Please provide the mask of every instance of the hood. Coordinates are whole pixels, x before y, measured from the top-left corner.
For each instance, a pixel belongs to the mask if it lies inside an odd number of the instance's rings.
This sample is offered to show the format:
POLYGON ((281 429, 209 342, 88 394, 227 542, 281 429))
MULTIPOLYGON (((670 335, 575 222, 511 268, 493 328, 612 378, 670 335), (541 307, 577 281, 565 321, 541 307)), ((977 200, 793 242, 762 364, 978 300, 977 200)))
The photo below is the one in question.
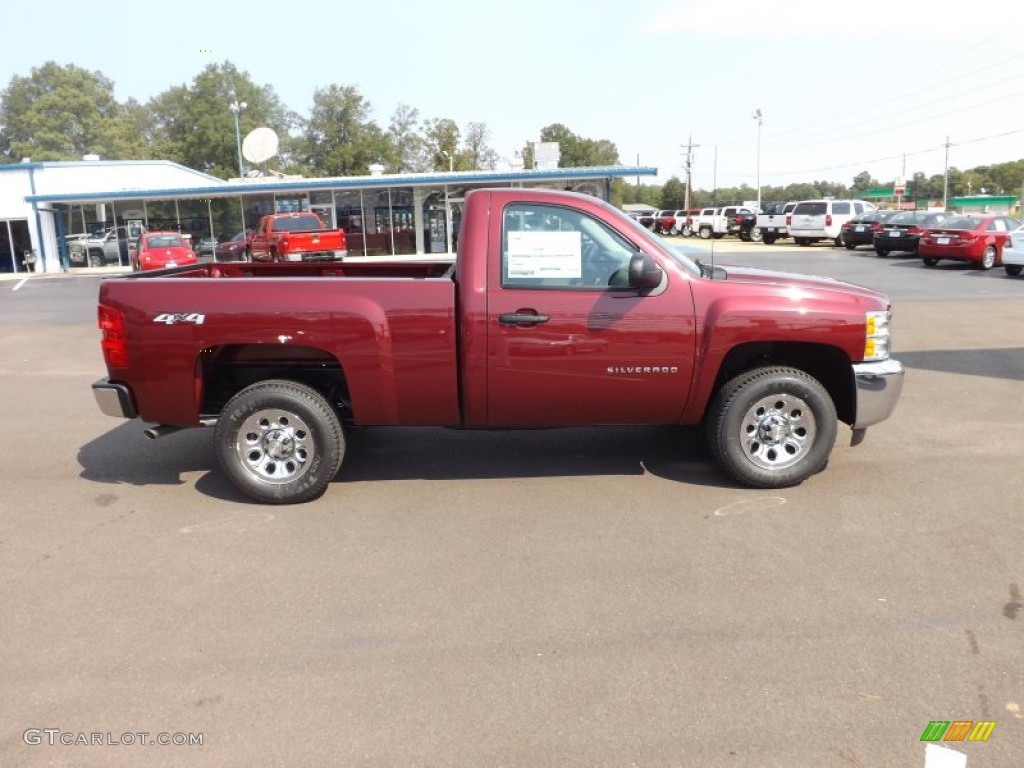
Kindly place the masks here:
POLYGON ((770 284, 782 287, 796 287, 808 290, 839 292, 864 299, 877 300, 888 306, 888 298, 878 291, 826 277, 744 267, 723 266, 716 268, 716 272, 720 269, 726 272, 726 279, 730 281, 757 284, 770 284))

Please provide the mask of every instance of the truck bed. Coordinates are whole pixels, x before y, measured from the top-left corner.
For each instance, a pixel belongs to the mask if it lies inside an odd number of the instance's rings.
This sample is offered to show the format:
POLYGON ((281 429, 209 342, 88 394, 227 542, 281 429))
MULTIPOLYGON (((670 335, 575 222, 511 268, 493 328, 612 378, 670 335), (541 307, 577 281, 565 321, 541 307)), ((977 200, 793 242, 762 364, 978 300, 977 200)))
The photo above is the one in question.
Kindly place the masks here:
POLYGON ((258 278, 262 277, 285 278, 341 277, 358 278, 406 278, 421 279, 446 277, 453 269, 453 261, 375 261, 371 262, 349 261, 330 262, 253 262, 203 263, 190 266, 147 272, 141 272, 119 277, 119 279, 146 279, 151 277, 200 278, 258 278))

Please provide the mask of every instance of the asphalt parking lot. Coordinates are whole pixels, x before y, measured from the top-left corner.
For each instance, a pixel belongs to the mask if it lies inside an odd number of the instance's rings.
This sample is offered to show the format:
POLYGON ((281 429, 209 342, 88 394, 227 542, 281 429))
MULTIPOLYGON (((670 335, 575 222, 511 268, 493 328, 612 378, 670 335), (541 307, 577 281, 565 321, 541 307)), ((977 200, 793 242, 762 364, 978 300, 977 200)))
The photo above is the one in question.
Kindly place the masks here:
POLYGON ((104 373, 94 318, 98 275, 0 281, 0 384, 7 396, 0 547, 0 723, 0 766, 688 766, 852 768, 926 765, 922 734, 932 720, 996 721, 988 741, 952 744, 971 768, 1020 766, 1024 752, 1024 495, 1017 470, 1024 357, 1024 280, 952 264, 929 270, 913 259, 832 248, 753 244, 673 241, 707 261, 824 274, 887 291, 894 303, 894 355, 909 367, 897 413, 851 449, 844 428, 826 472, 781 493, 737 487, 718 474, 695 431, 666 428, 581 429, 504 433, 385 428, 352 433, 344 467, 323 498, 305 505, 273 509, 249 503, 219 474, 208 432, 194 430, 147 442, 139 425, 104 417, 93 402, 89 384, 104 373), (202 734, 202 745, 150 744, 160 734, 202 734), (61 734, 96 734, 105 743, 61 745, 61 734))

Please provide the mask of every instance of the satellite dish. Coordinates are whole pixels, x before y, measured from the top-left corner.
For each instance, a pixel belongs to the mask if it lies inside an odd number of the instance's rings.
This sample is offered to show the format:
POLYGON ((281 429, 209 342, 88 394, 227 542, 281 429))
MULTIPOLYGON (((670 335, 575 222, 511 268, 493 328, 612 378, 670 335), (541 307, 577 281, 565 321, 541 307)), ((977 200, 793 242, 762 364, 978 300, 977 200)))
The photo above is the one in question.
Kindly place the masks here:
POLYGON ((259 127, 250 132, 244 139, 242 143, 242 153, 245 159, 252 163, 262 163, 277 154, 279 143, 278 135, 271 129, 267 127, 259 127))

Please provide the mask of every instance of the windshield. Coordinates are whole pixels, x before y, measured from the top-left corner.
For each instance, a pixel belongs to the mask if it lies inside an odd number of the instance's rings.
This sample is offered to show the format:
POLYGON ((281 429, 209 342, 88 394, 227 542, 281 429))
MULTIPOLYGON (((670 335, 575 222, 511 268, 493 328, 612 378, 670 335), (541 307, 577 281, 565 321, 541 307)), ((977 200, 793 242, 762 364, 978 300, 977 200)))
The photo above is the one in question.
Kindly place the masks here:
POLYGON ((940 224, 942 229, 973 230, 981 223, 979 218, 965 217, 954 217, 947 219, 940 224))
POLYGON ((146 239, 147 245, 150 248, 179 247, 183 247, 182 239, 177 235, 172 234, 170 235, 157 235, 151 236, 146 239))
POLYGON ((623 229, 629 234, 635 236, 631 239, 655 245, 660 253, 685 269, 689 273, 699 276, 703 274, 701 267, 692 259, 681 252, 659 235, 652 232, 635 220, 627 216, 623 212, 604 201, 600 201, 608 210, 614 213, 623 224, 623 229))
POLYGON ((275 231, 301 232, 312 231, 316 231, 321 229, 320 222, 314 215, 280 218, 274 221, 273 227, 275 231))

